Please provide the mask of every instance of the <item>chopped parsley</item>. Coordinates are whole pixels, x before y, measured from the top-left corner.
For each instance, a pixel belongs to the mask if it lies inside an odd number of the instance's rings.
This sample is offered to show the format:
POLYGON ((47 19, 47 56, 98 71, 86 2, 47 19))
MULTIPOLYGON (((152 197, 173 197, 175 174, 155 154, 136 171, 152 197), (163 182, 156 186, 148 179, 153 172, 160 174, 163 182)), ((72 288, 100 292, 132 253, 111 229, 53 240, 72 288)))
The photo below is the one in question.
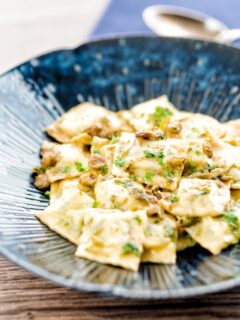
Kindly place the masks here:
POLYGON ((118 142, 118 139, 114 136, 116 135, 112 135, 112 138, 110 142, 109 141, 110 146, 112 144, 114 144, 118 142))
POLYGON ((134 220, 140 225, 142 222, 141 218, 139 216, 135 216, 137 217, 134 217, 134 220))
POLYGON ((173 172, 168 170, 168 172, 167 170, 164 174, 165 177, 172 178, 174 176, 173 172))
POLYGON ((47 168, 40 167, 39 169, 40 173, 44 173, 42 174, 46 173, 47 168))
POLYGON ((227 222, 232 232, 235 232, 239 230, 240 224, 238 218, 234 213, 233 211, 229 211, 229 213, 226 213, 224 216, 225 221, 227 222))
POLYGON ((199 129, 197 128, 192 128, 192 132, 195 133, 199 133, 199 129))
POLYGON ((131 181, 127 179, 122 179, 124 180, 119 179, 115 179, 114 181, 115 183, 120 185, 124 188, 128 188, 128 187, 132 186, 132 181, 131 181))
POLYGON ((103 173, 107 173, 108 171, 108 167, 107 166, 103 166, 102 168, 101 166, 100 172, 103 173))
POLYGON ((213 164, 208 164, 208 168, 210 172, 211 171, 217 168, 218 168, 218 166, 213 164))
POLYGON ((144 150, 145 157, 148 158, 153 158, 162 159, 164 157, 164 153, 162 151, 156 152, 149 150, 144 150))
POLYGON ((210 193, 210 190, 206 188, 205 188, 199 192, 199 195, 205 195, 210 193))
POLYGON ((133 254, 138 257, 142 256, 141 255, 141 249, 140 251, 139 247, 136 243, 130 242, 126 242, 128 243, 125 243, 122 249, 123 254, 133 254))
POLYGON ((157 106, 155 109, 155 112, 151 115, 155 123, 155 125, 160 125, 163 120, 168 117, 173 115, 172 111, 171 111, 168 109, 161 106, 157 106))
POLYGON ((93 203, 93 208, 97 208, 99 206, 99 202, 95 200, 93 203))
POLYGON ((171 240, 175 241, 176 239, 175 231, 173 227, 169 225, 165 225, 164 228, 166 232, 166 234, 171 240))
POLYGON ((152 182, 154 175, 154 173, 150 171, 147 171, 143 178, 144 180, 148 182, 152 182))
POLYGON ((44 195, 46 199, 50 199, 50 191, 46 191, 45 190, 44 195))
POLYGON ((199 156, 203 153, 199 150, 196 150, 195 152, 197 156, 199 156))
POLYGON ((69 173, 71 171, 71 167, 69 166, 67 166, 61 169, 62 174, 63 173, 69 173))
POLYGON ((86 168, 84 168, 81 162, 75 162, 76 169, 80 172, 82 172, 86 171, 86 168))
POLYGON ((178 199, 176 195, 173 195, 171 198, 171 202, 173 202, 173 203, 178 201, 178 199))
POLYGON ((137 177, 135 175, 131 174, 130 173, 129 177, 131 180, 136 181, 137 177))
POLYGON ((121 158, 118 157, 114 162, 115 166, 120 167, 124 167, 125 163, 124 162, 121 158))

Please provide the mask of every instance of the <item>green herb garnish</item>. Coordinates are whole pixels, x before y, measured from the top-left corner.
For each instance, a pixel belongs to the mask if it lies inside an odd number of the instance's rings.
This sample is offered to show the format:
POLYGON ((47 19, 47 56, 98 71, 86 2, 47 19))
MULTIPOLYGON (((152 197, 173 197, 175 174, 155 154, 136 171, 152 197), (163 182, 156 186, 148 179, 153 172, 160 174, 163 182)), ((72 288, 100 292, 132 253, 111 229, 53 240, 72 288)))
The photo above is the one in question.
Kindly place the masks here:
POLYGON ((118 142, 118 139, 114 136, 116 135, 112 135, 111 141, 109 142, 110 146, 112 144, 114 144, 118 142))
POLYGON ((107 173, 108 171, 108 167, 107 166, 103 166, 102 168, 101 166, 100 172, 103 173, 107 173))
POLYGON ((125 163, 124 162, 121 158, 118 157, 114 162, 114 164, 118 167, 124 167, 125 163))
POLYGON ((45 198, 50 199, 50 191, 45 191, 44 194, 45 198))
POLYGON ((75 162, 76 169, 80 172, 82 172, 86 171, 86 168, 84 168, 81 162, 75 162))
POLYGON ((172 171, 166 171, 164 174, 164 176, 169 177, 167 178, 172 178, 174 175, 172 171))
POLYGON ((233 211, 229 211, 229 213, 226 213, 224 216, 225 221, 227 222, 232 232, 235 232, 239 230, 240 224, 238 218, 234 213, 233 211))
POLYGON ((138 245, 135 243, 131 242, 127 242, 126 245, 125 243, 122 249, 123 254, 133 254, 138 257, 142 256, 141 255, 141 252, 138 245))
POLYGON ((133 218, 135 219, 134 220, 140 225, 142 223, 142 219, 138 216, 137 216, 133 218))
POLYGON ((156 152, 149 150, 144 150, 145 157, 148 158, 155 158, 162 159, 164 157, 164 153, 162 151, 158 152, 156 152))
POLYGON ((165 225, 164 228, 165 226, 165 230, 168 237, 174 241, 176 240, 176 238, 175 231, 173 227, 169 225, 165 225))
POLYGON ((143 178, 145 181, 150 182, 153 180, 154 174, 153 172, 149 171, 147 171, 143 178))
POLYGON ((93 203, 93 208, 97 208, 99 206, 99 202, 95 200, 93 203))
POLYGON ((157 106, 155 109, 155 110, 154 114, 151 115, 153 118, 156 125, 160 125, 161 123, 165 118, 173 115, 172 111, 171 111, 168 109, 161 106, 157 106))
POLYGON ((173 203, 178 201, 178 199, 176 195, 173 195, 171 198, 171 202, 173 202, 173 203))
POLYGON ((195 152, 197 156, 199 156, 203 153, 199 150, 196 150, 195 152))
POLYGON ((61 169, 62 174, 63 173, 69 173, 71 171, 71 167, 69 166, 67 166, 61 169))

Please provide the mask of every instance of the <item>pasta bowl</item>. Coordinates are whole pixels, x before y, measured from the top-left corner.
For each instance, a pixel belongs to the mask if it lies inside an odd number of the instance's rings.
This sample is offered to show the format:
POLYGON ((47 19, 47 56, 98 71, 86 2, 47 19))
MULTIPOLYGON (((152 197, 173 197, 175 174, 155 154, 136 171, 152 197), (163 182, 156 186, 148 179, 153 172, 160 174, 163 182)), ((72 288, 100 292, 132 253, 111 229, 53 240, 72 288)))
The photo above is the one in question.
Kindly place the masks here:
POLYGON ((182 110, 209 114, 221 121, 225 121, 240 117, 240 50, 234 47, 203 41, 172 38, 162 38, 147 36, 133 36, 99 40, 84 44, 75 49, 52 52, 29 61, 0 76, 0 248, 0 252, 15 263, 39 276, 61 285, 81 290, 134 298, 158 299, 184 297, 208 293, 230 288, 240 283, 240 244, 232 246, 217 256, 213 256, 196 246, 179 254, 176 265, 143 264, 138 272, 134 272, 81 259, 74 257, 75 246, 48 229, 36 219, 35 214, 43 210, 47 205, 44 195, 34 187, 31 172, 33 166, 39 164, 39 148, 43 140, 47 139, 43 129, 73 106, 84 101, 92 101, 114 111, 130 108, 136 104, 163 94, 167 95, 172 103, 182 110))

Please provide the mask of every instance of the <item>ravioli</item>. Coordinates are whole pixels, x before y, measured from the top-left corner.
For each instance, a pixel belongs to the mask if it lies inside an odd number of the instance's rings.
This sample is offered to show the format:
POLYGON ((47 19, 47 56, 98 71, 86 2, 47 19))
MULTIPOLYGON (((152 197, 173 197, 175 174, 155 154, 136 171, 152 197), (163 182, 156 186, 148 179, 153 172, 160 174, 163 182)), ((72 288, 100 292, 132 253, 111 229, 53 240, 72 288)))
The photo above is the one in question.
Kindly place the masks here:
POLYGON ((35 186, 40 189, 50 189, 50 202, 48 207, 37 216, 42 223, 77 246, 76 257, 117 266, 133 271, 137 271, 141 262, 175 264, 178 252, 194 246, 198 244, 215 255, 240 240, 240 118, 223 124, 208 115, 180 111, 172 105, 166 96, 161 97, 140 103, 129 110, 122 110, 115 113, 89 102, 80 104, 68 111, 46 129, 47 133, 58 142, 44 142, 41 151, 42 159, 41 167, 35 169, 35 186))
POLYGON ((161 96, 161 97, 147 101, 137 105, 131 109, 131 115, 126 116, 126 113, 123 117, 128 120, 129 124, 137 131, 141 130, 145 131, 146 130, 151 130, 157 127, 161 127, 164 121, 179 111, 171 104, 166 96, 161 96))
POLYGON ((148 219, 147 225, 145 229, 145 239, 143 244, 144 250, 141 260, 143 262, 164 263, 167 264, 173 264, 176 262, 177 234, 176 223, 174 219, 165 215, 162 219, 154 217, 148 219))
POLYGON ((226 130, 226 132, 223 138, 223 141, 230 144, 234 146, 240 146, 240 119, 235 119, 237 120, 234 120, 224 123, 224 126, 226 130))
POLYGON ((223 216, 219 217, 206 217, 202 218, 200 222, 186 229, 186 230, 195 241, 215 255, 219 254, 222 250, 230 245, 238 242, 240 237, 240 209, 239 205, 232 204, 227 212, 223 216))
POLYGON ((64 180, 59 182, 52 183, 50 194, 51 194, 50 201, 50 205, 41 213, 36 216, 51 229, 70 241, 75 244, 77 244, 81 232, 83 215, 75 211, 77 209, 92 207, 94 201, 92 197, 85 193, 80 190, 79 181, 78 179, 72 179, 68 180, 64 180))
MULTIPOLYGON (((86 170, 88 165, 89 151, 82 142, 75 141, 74 143, 68 144, 60 144, 47 141, 43 143, 41 151, 42 157, 42 165, 35 180, 35 185, 40 188, 42 188, 41 181, 44 175, 49 183, 49 184, 59 180, 71 178, 79 176, 86 170)), ((46 183, 43 188, 49 187, 46 183)))
POLYGON ((223 137, 226 131, 225 127, 215 119, 207 115, 201 114, 197 114, 182 112, 174 115, 170 118, 168 124, 167 122, 164 129, 164 133, 167 139, 168 138, 192 139, 206 138, 208 134, 209 130, 214 132, 218 138, 223 137))
POLYGON ((127 177, 129 173, 134 176, 138 182, 150 185, 157 185, 162 188, 173 190, 175 190, 182 174, 184 167, 184 163, 187 157, 187 150, 188 144, 181 140, 175 139, 151 141, 135 137, 133 133, 123 133, 120 138, 118 143, 116 144, 114 158, 112 173, 113 175, 121 177, 127 177))
POLYGON ((216 166, 220 167, 224 169, 224 179, 232 181, 231 186, 231 188, 236 189, 240 189, 240 147, 230 145, 221 141, 218 141, 218 145, 215 149, 214 155, 213 156, 213 160, 216 165, 216 166))
POLYGON ((142 185, 128 178, 111 178, 102 179, 100 178, 97 182, 95 186, 95 194, 97 203, 99 207, 107 209, 119 209, 125 211, 131 210, 132 211, 141 210, 145 210, 149 215, 156 214, 161 214, 162 210, 157 198, 146 193, 142 185))
POLYGON ((104 209, 89 209, 84 211, 84 227, 76 253, 77 258, 78 257, 84 258, 99 262, 123 267, 137 272, 140 262, 140 260, 143 249, 144 233, 147 218, 144 211, 127 211, 123 212, 118 210, 104 209))
POLYGON ((46 129, 46 133, 58 141, 64 143, 69 143, 75 137, 81 134, 86 132, 91 135, 96 136, 108 137, 117 132, 121 132, 124 128, 124 124, 120 118, 114 113, 102 107, 89 102, 85 102, 71 109, 63 115, 46 129))
POLYGON ((220 181, 201 179, 192 179, 182 178, 180 182, 179 186, 174 196, 170 194, 166 194, 166 198, 161 201, 161 203, 165 210, 176 216, 201 217, 208 216, 212 217, 220 215, 226 208, 230 200, 230 186, 220 181))

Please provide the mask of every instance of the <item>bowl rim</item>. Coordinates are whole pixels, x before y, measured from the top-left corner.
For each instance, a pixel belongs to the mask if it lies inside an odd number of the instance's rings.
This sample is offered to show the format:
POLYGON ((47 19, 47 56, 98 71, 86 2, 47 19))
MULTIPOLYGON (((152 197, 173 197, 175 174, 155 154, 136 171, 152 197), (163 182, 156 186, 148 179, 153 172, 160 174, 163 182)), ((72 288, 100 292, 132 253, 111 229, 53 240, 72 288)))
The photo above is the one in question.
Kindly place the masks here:
MULTIPOLYGON (((28 261, 20 256, 22 255, 8 249, 0 239, 0 253, 9 260, 19 266, 31 273, 41 278, 61 286, 82 291, 94 293, 107 296, 111 295, 131 299, 173 299, 188 298, 220 291, 232 288, 240 284, 240 274, 233 278, 225 280, 208 285, 208 284, 195 287, 172 289, 166 289, 162 290, 158 289, 145 289, 144 291, 140 291, 137 289, 130 289, 109 284, 96 284, 82 280, 73 280, 49 271, 38 266, 32 262, 28 261)), ((240 47, 230 44, 223 44, 211 41, 195 39, 172 37, 158 36, 145 33, 125 33, 120 35, 111 34, 113 35, 95 37, 89 41, 85 41, 79 45, 73 47, 56 49, 31 58, 16 66, 0 74, 0 78, 9 73, 17 69, 35 59, 40 59, 50 54, 56 54, 63 51, 72 51, 83 48, 87 45, 96 44, 100 42, 117 41, 125 39, 137 39, 141 38, 162 39, 172 41, 179 41, 183 40, 189 42, 194 42, 213 45, 220 48, 230 48, 238 54, 240 54, 240 47)))
POLYGON ((61 51, 73 51, 77 49, 81 49, 82 47, 100 42, 105 42, 117 40, 128 39, 137 39, 141 38, 160 39, 173 41, 182 40, 190 42, 195 42, 214 45, 218 47, 229 48, 238 51, 240 54, 240 46, 233 43, 226 44, 208 40, 193 38, 182 37, 166 36, 160 36, 146 32, 123 32, 125 33, 118 34, 114 33, 110 33, 106 35, 101 35, 93 36, 89 39, 83 41, 76 45, 72 46, 60 47, 53 50, 47 50, 39 54, 33 55, 32 57, 25 60, 2 72, 0 72, 0 77, 1 77, 23 66, 31 61, 35 59, 39 59, 43 58, 47 55, 57 53, 61 51))

